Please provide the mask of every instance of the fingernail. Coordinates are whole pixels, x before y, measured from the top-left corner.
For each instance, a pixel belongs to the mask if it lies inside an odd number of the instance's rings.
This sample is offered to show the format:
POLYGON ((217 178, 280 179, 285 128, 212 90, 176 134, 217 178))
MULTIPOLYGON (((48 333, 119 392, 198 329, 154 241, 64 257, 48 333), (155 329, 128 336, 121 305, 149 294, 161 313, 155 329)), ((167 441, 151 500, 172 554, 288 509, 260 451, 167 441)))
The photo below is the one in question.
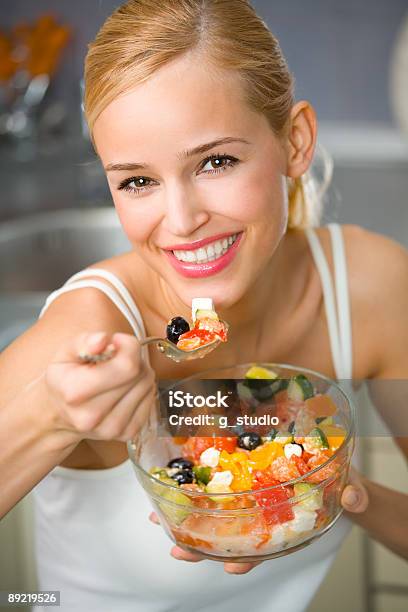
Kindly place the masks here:
POLYGON ((359 492, 355 489, 354 488, 350 490, 345 492, 344 500, 348 506, 355 506, 359 503, 360 499, 360 497, 359 492))

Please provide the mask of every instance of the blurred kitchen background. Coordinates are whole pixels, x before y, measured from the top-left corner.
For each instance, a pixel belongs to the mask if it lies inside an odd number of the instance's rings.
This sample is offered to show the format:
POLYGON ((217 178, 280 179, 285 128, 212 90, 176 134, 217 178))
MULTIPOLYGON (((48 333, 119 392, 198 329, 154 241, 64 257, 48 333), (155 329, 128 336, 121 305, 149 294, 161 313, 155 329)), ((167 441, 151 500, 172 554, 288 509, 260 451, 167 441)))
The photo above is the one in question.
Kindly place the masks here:
MULTIPOLYGON (((86 46, 110 12, 121 3, 110 0, 0 0, 0 351, 34 322, 47 294, 87 264, 130 248, 114 213, 104 175, 89 143, 81 112, 81 82, 86 46)), ((320 143, 329 151, 334 163, 333 178, 328 192, 323 222, 355 223, 390 236, 408 247, 408 6, 406 0, 254 0, 253 4, 277 36, 296 78, 296 97, 311 100, 320 120, 320 143)), ((408 609, 408 580, 407 564, 380 545, 369 540, 356 526, 343 546, 336 562, 308 611, 397 612, 408 609)), ((0 524, 0 590, 36 589, 31 530, 32 509, 29 495, 0 524)), ((363 458, 367 476, 408 493, 406 464, 390 439, 365 440, 363 458)))

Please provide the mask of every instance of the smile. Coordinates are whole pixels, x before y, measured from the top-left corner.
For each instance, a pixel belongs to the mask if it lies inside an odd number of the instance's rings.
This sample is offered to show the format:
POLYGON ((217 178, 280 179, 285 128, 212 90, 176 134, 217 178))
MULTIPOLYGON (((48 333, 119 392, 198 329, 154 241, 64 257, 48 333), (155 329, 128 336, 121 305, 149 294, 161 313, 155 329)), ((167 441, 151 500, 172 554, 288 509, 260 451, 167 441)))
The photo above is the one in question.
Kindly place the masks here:
POLYGON ((179 261, 189 263, 197 263, 201 264, 210 262, 218 259, 227 253, 238 237, 238 234, 234 234, 230 236, 213 242, 194 250, 174 250, 172 251, 174 255, 179 261))
POLYGON ((202 278, 211 276, 217 274, 230 265, 235 258, 243 238, 243 231, 229 235, 222 235, 214 240, 204 239, 191 244, 187 244, 179 245, 184 248, 174 248, 178 245, 176 245, 163 251, 168 258, 170 263, 176 272, 187 278, 202 278))

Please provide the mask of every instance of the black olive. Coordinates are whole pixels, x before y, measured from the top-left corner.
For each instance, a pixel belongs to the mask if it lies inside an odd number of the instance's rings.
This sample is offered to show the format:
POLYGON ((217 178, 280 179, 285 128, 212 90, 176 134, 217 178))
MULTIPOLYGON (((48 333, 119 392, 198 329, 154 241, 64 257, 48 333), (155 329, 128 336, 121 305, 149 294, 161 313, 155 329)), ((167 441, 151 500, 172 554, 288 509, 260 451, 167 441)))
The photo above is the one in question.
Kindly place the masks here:
POLYGON ((166 330, 166 336, 168 340, 176 345, 181 335, 189 331, 190 329, 189 323, 182 317, 178 316, 173 318, 168 322, 166 330))
POLYGON ((182 457, 177 457, 179 458, 175 458, 168 462, 167 467, 170 468, 178 468, 182 470, 185 469, 191 469, 193 466, 193 462, 187 459, 182 457))
POLYGON ((184 469, 177 472, 170 477, 175 480, 179 485, 193 483, 194 479, 194 474, 192 470, 190 469, 184 469))
POLYGON ((261 436, 257 433, 253 432, 245 432, 240 434, 238 438, 238 447, 248 450, 252 450, 258 447, 262 442, 261 436))

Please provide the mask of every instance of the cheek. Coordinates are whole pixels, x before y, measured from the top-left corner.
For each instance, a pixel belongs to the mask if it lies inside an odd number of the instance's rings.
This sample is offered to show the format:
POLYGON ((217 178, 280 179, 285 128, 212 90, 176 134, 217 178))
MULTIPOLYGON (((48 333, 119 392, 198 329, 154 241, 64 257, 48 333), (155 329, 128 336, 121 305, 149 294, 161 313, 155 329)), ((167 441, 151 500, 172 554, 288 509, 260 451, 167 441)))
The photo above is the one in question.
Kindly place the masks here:
POLYGON ((268 226, 279 226, 284 223, 287 216, 287 197, 286 182, 284 178, 280 173, 271 171, 270 165, 268 167, 258 169, 251 174, 246 181, 241 184, 238 195, 234 200, 234 208, 236 217, 249 224, 251 223, 255 224, 268 222, 268 226))
POLYGON ((122 227, 131 244, 142 244, 149 238, 158 222, 158 215, 154 215, 154 208, 147 205, 147 201, 139 201, 128 196, 116 195, 112 195, 115 207, 117 213, 122 227))

